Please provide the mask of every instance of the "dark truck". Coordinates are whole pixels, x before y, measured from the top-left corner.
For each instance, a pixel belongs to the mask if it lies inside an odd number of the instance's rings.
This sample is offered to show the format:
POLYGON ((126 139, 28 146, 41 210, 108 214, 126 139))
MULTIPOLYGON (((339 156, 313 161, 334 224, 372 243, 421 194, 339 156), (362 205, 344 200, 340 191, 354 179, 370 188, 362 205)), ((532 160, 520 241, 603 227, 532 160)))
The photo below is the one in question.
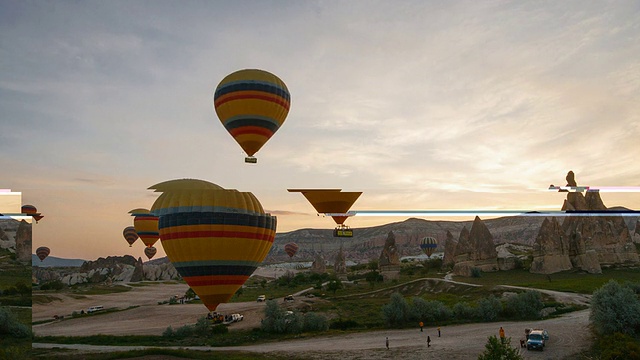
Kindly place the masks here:
POLYGON ((538 350, 543 351, 545 346, 545 336, 548 340, 548 335, 544 336, 546 331, 539 329, 533 329, 528 334, 526 342, 526 346, 527 350, 538 350))

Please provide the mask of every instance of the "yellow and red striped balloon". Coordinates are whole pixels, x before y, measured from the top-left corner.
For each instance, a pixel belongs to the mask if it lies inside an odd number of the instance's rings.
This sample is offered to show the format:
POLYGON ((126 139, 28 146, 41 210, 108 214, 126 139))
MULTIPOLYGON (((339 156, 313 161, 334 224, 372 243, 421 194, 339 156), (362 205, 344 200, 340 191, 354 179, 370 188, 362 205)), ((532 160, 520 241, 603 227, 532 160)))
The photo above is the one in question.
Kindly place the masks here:
POLYGON ((267 214, 253 194, 232 189, 226 189, 206 181, 189 179, 167 181, 148 188, 162 193, 153 204, 151 212, 159 217, 159 230, 161 242, 169 259, 182 277, 201 299, 207 308, 212 312, 221 303, 226 303, 264 260, 272 246, 276 231, 276 217, 267 214))
POLYGON ((134 227, 136 232, 140 239, 147 247, 151 247, 157 242, 159 238, 158 225, 158 217, 150 213, 148 209, 139 208, 130 211, 129 213, 134 217, 134 227))
POLYGON ((255 69, 243 69, 227 75, 218 85, 214 94, 214 105, 216 113, 225 128, 248 155, 251 157, 271 138, 284 122, 290 109, 290 94, 284 82, 275 75, 266 71, 255 69))

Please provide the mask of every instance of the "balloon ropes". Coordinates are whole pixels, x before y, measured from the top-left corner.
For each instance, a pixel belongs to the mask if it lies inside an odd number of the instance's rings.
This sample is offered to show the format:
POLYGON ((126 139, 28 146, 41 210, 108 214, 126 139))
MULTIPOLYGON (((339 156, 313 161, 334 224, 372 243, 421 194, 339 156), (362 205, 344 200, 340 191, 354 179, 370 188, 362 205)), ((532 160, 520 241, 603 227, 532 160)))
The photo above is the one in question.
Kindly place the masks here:
POLYGON ((421 250, 430 258, 430 257, 433 253, 437 247, 438 243, 436 239, 432 237, 426 237, 422 239, 420 246, 421 250))
POLYGON ((139 237, 136 231, 134 226, 127 226, 129 227, 125 227, 123 231, 123 235, 125 239, 131 248, 132 245, 139 237))
POLYGON ((214 108, 219 119, 223 125, 248 156, 244 161, 248 163, 256 163, 257 159, 253 155, 260 150, 265 143, 271 138, 284 122, 288 114, 290 106, 290 94, 284 82, 275 75, 264 70, 252 69, 243 69, 227 75, 218 85, 214 94, 214 108))
MULTIPOLYGON (((341 189, 288 189, 289 192, 301 192, 310 203, 316 209, 317 213, 347 213, 354 202, 358 199, 362 192, 342 192, 341 189)), ((331 216, 338 226, 334 230, 334 237, 353 237, 353 230, 343 224, 349 216, 331 216)))
POLYGON ((50 253, 50 249, 47 247, 39 247, 36 251, 36 255, 41 261, 42 262, 50 253))
POLYGON ((32 205, 23 205, 21 208, 21 213, 31 216, 36 222, 36 223, 44 217, 41 213, 38 212, 36 207, 32 205))
POLYGON ((276 231, 276 218, 265 212, 257 198, 251 192, 240 192, 234 189, 225 189, 213 183, 192 179, 170 180, 148 188, 162 193, 153 204, 151 212, 159 217, 159 230, 161 243, 169 259, 178 272, 199 297, 210 311, 214 311, 220 303, 227 303, 266 257, 273 244, 276 231))

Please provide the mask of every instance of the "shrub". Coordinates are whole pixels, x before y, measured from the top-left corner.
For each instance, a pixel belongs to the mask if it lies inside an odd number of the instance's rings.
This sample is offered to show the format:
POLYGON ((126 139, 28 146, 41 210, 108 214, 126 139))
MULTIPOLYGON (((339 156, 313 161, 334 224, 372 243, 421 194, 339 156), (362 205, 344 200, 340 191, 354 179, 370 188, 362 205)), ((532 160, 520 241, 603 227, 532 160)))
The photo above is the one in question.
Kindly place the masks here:
MULTIPOLYGON (((19 322, 18 321, 13 313, 8 309, 0 308, 0 335, 5 335, 16 338, 25 338, 31 336, 31 328, 19 322)), ((6 336, 0 336, 0 338, 4 338, 6 336)))
POLYGON ((501 341, 495 335, 489 337, 487 342, 485 345, 485 351, 478 356, 478 360, 492 360, 496 359, 505 360, 520 360, 525 359, 519 354, 517 349, 511 346, 510 342, 512 338, 506 338, 501 341))
POLYGON ((329 327, 327 318, 325 316, 311 312, 304 314, 304 331, 310 331, 308 332, 319 331, 326 331, 329 327))
POLYGON ((185 338, 191 336, 194 332, 194 326, 190 325, 185 325, 180 327, 174 331, 174 336, 178 338, 185 338))
POLYGON ((475 267, 471 269, 471 276, 474 278, 478 278, 482 276, 482 272, 480 268, 475 267))
POLYGON ((481 320, 487 322, 495 321, 502 310, 502 304, 495 296, 491 295, 489 297, 481 299, 477 302, 479 304, 476 308, 476 317, 481 320))
POLYGON ((596 332, 601 335, 609 335, 617 332, 634 336, 640 329, 640 302, 632 289, 626 287, 622 287, 617 281, 611 280, 594 292, 591 301, 591 308, 590 319, 596 332))
POLYGON ((476 314, 474 308, 471 307, 468 303, 464 302, 457 302, 453 307, 452 312, 453 310, 453 315, 456 319, 463 320, 468 320, 474 318, 476 314))
POLYGON ((616 332, 616 333, 599 338, 594 347, 594 352, 595 358, 605 360, 630 359, 640 359, 640 346, 637 341, 631 336, 616 332))
POLYGON ((427 323, 432 322, 446 320, 450 318, 453 312, 440 301, 427 301, 418 297, 413 297, 410 309, 410 319, 417 321, 422 321, 427 323))
POLYGON ((352 320, 345 320, 339 319, 332 322, 331 321, 330 327, 331 329, 346 330, 350 328, 355 328, 361 326, 356 321, 352 320))
POLYGON ((214 334, 226 334, 230 331, 229 330, 227 326, 222 324, 218 324, 211 327, 211 333, 214 334))
POLYGON ((527 291, 510 297, 505 301, 504 311, 505 315, 519 319, 536 319, 540 317, 540 311, 544 308, 544 304, 542 301, 542 297, 540 293, 536 291, 527 291))
POLYGON ((393 293, 391 296, 391 302, 387 304, 382 307, 382 312, 385 323, 389 326, 400 326, 407 322, 409 316, 409 312, 410 308, 406 301, 402 295, 398 293, 393 293))
POLYGON ((164 337, 172 337, 174 336, 174 332, 171 326, 168 326, 165 330, 162 335, 164 337))

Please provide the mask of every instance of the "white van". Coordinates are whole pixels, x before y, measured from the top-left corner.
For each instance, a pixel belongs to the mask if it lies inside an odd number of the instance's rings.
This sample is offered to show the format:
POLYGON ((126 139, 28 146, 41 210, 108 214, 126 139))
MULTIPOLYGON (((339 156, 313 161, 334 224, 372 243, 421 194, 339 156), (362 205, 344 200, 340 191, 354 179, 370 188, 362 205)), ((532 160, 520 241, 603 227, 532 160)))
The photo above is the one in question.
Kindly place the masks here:
POLYGON ((91 313, 99 311, 104 310, 104 307, 102 306, 93 306, 89 308, 88 307, 87 313, 91 313))

